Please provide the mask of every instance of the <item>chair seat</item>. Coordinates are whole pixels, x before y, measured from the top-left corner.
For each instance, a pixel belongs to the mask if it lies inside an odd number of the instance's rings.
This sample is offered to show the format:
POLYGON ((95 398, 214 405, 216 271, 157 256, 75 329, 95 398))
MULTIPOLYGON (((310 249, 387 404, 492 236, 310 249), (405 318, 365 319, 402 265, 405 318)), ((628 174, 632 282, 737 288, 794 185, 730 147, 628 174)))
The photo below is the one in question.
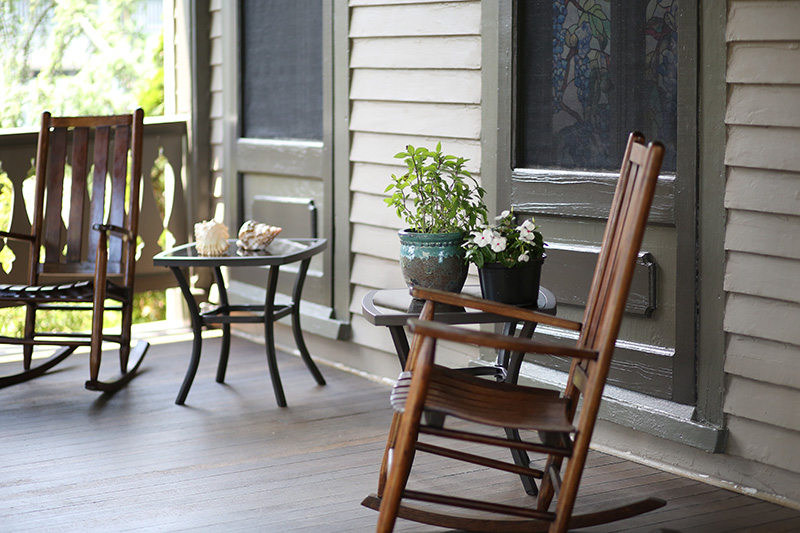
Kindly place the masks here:
MULTIPOLYGON (((512 427, 558 433, 570 433, 576 431, 568 416, 568 400, 561 398, 560 391, 519 386, 472 376, 456 370, 436 365, 433 369, 425 403, 427 409, 475 422, 498 427, 512 427)), ((411 372, 405 371, 400 374, 390 398, 393 408, 399 412, 403 412, 411 381, 411 372)))
MULTIPOLYGON (((0 284, 0 302, 5 300, 19 302, 29 301, 34 302, 91 302, 94 292, 94 280, 82 280, 77 282, 49 285, 33 286, 0 284)), ((113 282, 107 280, 106 289, 106 297, 121 301, 126 301, 128 297, 126 290, 113 282)))

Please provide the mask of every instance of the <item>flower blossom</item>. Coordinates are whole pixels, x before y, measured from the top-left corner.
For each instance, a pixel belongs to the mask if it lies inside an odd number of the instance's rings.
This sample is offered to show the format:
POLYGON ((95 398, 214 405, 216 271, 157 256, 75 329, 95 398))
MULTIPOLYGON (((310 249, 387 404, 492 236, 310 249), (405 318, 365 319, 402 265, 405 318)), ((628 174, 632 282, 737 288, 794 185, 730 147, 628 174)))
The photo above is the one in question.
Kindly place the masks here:
POLYGON ((532 219, 527 219, 523 224, 516 228, 519 233, 521 241, 533 242, 535 238, 535 234, 534 232, 536 227, 532 219))
POLYGON ((488 227, 481 232, 473 232, 474 242, 478 247, 482 248, 490 244, 494 236, 493 232, 488 227))
POLYGON ((525 250, 517 259, 518 262, 528 262, 529 260, 529 251, 525 250))
POLYGON ((510 211, 508 210, 504 210, 497 216, 495 218, 496 221, 500 221, 504 219, 510 215, 510 211))
POLYGON ((491 242, 491 247, 492 251, 497 252, 501 252, 505 250, 507 241, 506 237, 498 235, 494 235, 491 242))

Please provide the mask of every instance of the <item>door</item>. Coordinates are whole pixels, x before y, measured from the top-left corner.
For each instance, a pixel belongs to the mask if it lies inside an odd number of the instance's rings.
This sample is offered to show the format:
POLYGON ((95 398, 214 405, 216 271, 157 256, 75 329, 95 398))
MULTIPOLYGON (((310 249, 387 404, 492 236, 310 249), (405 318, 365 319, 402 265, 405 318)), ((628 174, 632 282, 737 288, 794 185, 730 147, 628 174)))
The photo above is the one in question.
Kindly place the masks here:
MULTIPOLYGON (((679 0, 654 0, 630 2, 619 0, 554 1, 550 2, 516 2, 514 129, 513 168, 508 200, 518 214, 534 215, 549 245, 541 282, 558 297, 559 313, 580 321, 628 133, 641 130, 648 140, 660 140, 666 147, 666 156, 624 320, 609 382, 617 386, 684 403, 694 402, 694 274, 695 204, 694 88, 696 81, 690 53, 697 21, 679 0)), ((563 369, 565 364, 554 359, 546 364, 563 369)))

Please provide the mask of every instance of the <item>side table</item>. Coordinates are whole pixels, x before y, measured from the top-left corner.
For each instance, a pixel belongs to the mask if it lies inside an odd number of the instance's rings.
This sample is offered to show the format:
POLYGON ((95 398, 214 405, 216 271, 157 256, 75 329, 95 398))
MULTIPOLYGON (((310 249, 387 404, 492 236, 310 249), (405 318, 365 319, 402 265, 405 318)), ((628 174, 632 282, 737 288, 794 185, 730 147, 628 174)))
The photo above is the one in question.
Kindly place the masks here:
MULTIPOLYGON (((363 316, 373 325, 384 326, 389 329, 401 367, 405 368, 406 361, 409 351, 409 346, 404 327, 409 318, 416 318, 421 310, 421 303, 414 300, 410 295, 408 289, 383 289, 368 292, 362 299, 363 316)), ((506 335, 514 332, 518 324, 501 316, 470 309, 458 308, 438 304, 434 320, 450 324, 472 324, 503 323, 506 335)), ((516 382, 522 361, 511 360, 509 355, 502 352, 498 354, 497 369, 501 369, 505 381, 516 382)), ((547 289, 541 286, 537 304, 534 308, 539 312, 555 315, 557 310, 556 297, 547 289)), ((462 290, 462 294, 481 297, 480 287, 476 285, 467 285, 462 290)), ((536 324, 524 324, 520 335, 532 336, 536 324)), ((477 369, 470 369, 475 373, 491 373, 495 372, 477 369)))
POLYGON ((221 323, 223 334, 216 380, 219 384, 224 382, 230 346, 230 324, 235 323, 264 323, 267 361, 277 405, 285 408, 287 404, 280 377, 277 363, 273 325, 275 321, 291 315, 292 328, 297 347, 305 364, 318 384, 325 385, 325 380, 310 356, 304 341, 300 321, 299 306, 306 274, 312 257, 322 252, 327 247, 327 240, 322 238, 297 239, 279 239, 274 240, 264 251, 247 251, 239 249, 235 240, 229 240, 229 250, 223 256, 203 256, 198 254, 193 242, 157 254, 153 259, 154 265, 169 267, 175 276, 189 310, 194 337, 192 354, 189 366, 175 403, 179 405, 184 404, 198 368, 202 345, 202 327, 221 323), (264 305, 246 304, 233 306, 229 302, 221 267, 259 267, 270 266, 264 305), (183 270, 189 267, 207 267, 212 269, 220 300, 219 304, 202 312, 192 294, 183 270), (276 305, 274 300, 277 287, 280 266, 300 262, 290 304, 276 305), (248 315, 231 315, 244 310, 248 315))

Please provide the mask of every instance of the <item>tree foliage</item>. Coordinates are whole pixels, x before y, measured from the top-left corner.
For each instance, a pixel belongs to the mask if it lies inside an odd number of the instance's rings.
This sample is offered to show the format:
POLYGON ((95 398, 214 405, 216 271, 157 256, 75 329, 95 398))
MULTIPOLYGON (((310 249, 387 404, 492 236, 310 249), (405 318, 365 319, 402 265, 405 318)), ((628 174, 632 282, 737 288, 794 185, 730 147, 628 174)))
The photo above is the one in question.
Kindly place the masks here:
MULTIPOLYGON (((26 127, 35 126, 43 109, 59 115, 124 113, 140 105, 137 101, 158 79, 157 73, 161 56, 157 47, 160 43, 155 39, 148 40, 136 14, 144 0, 0 0, 0 123, 0 127, 26 127)), ((150 106, 157 109, 158 101, 150 106)))

